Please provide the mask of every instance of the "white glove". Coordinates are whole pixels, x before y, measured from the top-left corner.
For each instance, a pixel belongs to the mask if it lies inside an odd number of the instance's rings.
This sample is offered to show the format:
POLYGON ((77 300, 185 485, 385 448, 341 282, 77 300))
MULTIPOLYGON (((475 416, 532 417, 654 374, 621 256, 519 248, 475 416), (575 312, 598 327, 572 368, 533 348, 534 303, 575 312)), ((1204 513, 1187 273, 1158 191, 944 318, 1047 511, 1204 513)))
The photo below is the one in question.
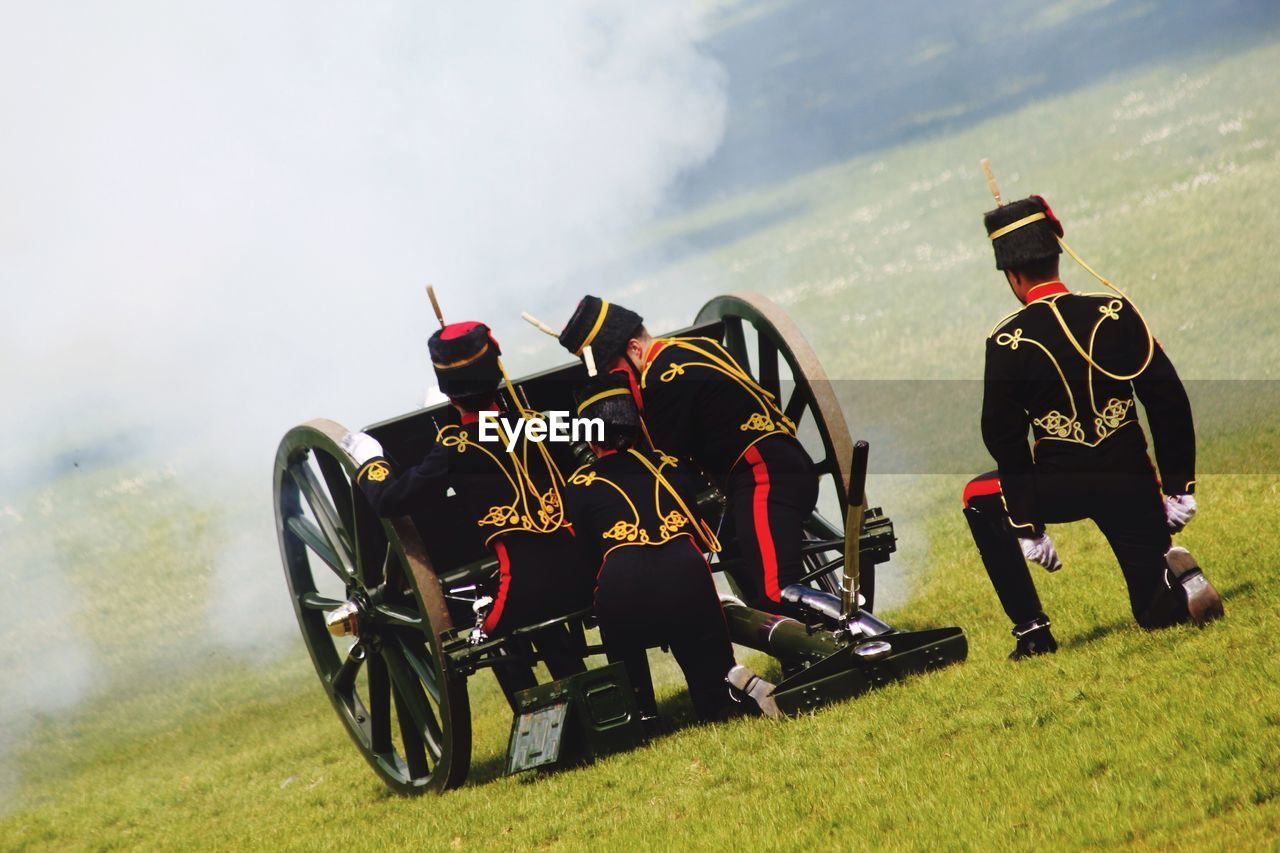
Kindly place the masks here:
POLYGON ((384 455, 383 449, 379 442, 367 433, 361 432, 347 432, 339 442, 339 446, 354 458, 358 466, 362 466, 370 460, 384 455))
POLYGON ((1052 541, 1046 533, 1034 538, 1019 538, 1018 540, 1023 554, 1026 559, 1039 565, 1051 572, 1057 571, 1062 565, 1052 541))
POLYGON ((1182 530, 1197 513, 1197 504, 1193 495, 1185 494, 1174 496, 1167 496, 1164 501, 1164 510, 1168 527, 1175 532, 1182 530))

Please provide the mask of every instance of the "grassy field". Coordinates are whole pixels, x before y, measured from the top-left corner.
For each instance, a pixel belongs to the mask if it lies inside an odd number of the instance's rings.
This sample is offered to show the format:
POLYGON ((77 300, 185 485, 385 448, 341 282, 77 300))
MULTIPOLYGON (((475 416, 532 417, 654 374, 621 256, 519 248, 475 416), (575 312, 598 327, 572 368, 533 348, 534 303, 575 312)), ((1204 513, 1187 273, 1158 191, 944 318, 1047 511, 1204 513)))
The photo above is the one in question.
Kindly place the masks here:
MULTIPOLYGON (((1014 665, 1003 658, 1013 643, 958 512, 960 473, 877 478, 871 496, 898 519, 904 554, 894 564, 902 592, 888 618, 902 627, 962 624, 971 639, 968 662, 799 719, 687 727, 688 707, 670 681, 664 692, 674 731, 635 752, 550 777, 498 778, 509 719, 489 680, 479 680, 473 693, 476 744, 471 784, 442 798, 401 799, 385 791, 344 736, 296 640, 257 660, 209 652, 193 605, 208 594, 210 566, 187 555, 213 549, 219 515, 161 472, 141 484, 120 486, 119 475, 53 484, 12 509, 37 518, 45 505, 67 521, 51 541, 10 533, 3 558, 75 560, 82 594, 69 622, 107 652, 94 662, 93 702, 39 708, 15 735, 6 762, 8 812, 0 817, 0 848, 486 848, 987 848, 1132 846, 1266 849, 1280 840, 1280 552, 1272 536, 1280 501, 1270 424, 1230 423, 1202 440, 1201 515, 1180 538, 1200 559, 1226 599, 1227 620, 1209 628, 1142 632, 1131 623, 1120 575, 1100 535, 1085 524, 1053 530, 1067 568, 1037 579, 1063 649, 1051 658, 1014 665), (129 511, 155 518, 142 542, 125 546, 109 536, 129 511)), ((1149 68, 946 135, 831 167, 664 224, 652 238, 668 244, 766 210, 790 213, 658 269, 622 289, 661 315, 661 294, 756 289, 785 302, 836 377, 972 378, 980 371, 981 335, 1012 306, 991 265, 979 218, 988 203, 976 160, 991 156, 1010 197, 1042 191, 1062 214, 1074 246, 1135 296, 1185 376, 1275 379, 1280 304, 1272 289, 1280 228, 1280 109, 1272 94, 1280 44, 1175 68, 1149 68)), ((70 628, 54 623, 5 642, 16 700, 43 674, 23 666, 24 650, 70 628)), ((685 324, 688 312, 651 318, 657 328, 685 324)), ((876 411, 855 411, 853 424, 876 421, 876 411)), ((1068 282, 1091 290, 1083 274, 1068 270, 1068 282)))

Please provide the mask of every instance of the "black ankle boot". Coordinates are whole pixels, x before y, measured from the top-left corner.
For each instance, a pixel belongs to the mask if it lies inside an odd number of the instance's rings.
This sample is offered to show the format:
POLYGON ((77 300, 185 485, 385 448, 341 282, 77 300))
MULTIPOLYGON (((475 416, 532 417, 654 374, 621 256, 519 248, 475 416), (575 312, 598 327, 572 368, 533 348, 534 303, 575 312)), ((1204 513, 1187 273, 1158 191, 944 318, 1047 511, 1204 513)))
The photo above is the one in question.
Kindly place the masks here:
POLYGON ((1009 655, 1009 660, 1019 660, 1039 655, 1057 652, 1058 645, 1051 633, 1049 619, 1042 615, 1030 621, 1015 627, 1011 632, 1017 641, 1015 648, 1009 655))

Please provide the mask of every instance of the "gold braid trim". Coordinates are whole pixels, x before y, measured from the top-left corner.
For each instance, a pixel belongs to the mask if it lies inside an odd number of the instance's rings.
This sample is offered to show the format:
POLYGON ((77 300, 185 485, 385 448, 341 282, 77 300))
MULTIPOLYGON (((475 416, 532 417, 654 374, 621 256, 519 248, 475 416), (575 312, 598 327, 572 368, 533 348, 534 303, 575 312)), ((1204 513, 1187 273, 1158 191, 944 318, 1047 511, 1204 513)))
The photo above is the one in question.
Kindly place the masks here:
MULTIPOLYGON (((653 475, 658 483, 669 493, 688 520, 694 520, 698 518, 688 507, 677 491, 662 474, 660 468, 656 467, 647 459, 633 448, 627 451, 637 458, 653 475)), ((720 553, 721 545, 715 535, 704 522, 699 522, 695 528, 698 532, 698 537, 707 550, 713 553, 720 553)), ((664 466, 668 464, 675 464, 676 460, 672 457, 663 455, 662 460, 664 466)), ((680 515, 673 511, 664 519, 680 515)), ((660 508, 656 506, 655 498, 655 507, 658 511, 658 516, 663 517, 660 508)), ((664 523, 664 534, 668 525, 664 523)))
MULTIPOLYGON (((674 338, 664 339, 668 346, 675 346, 701 356, 707 361, 673 362, 659 375, 659 381, 667 383, 682 375, 686 367, 694 366, 705 367, 725 375, 736 382, 749 393, 761 409, 740 426, 741 431, 766 431, 794 436, 796 432, 795 425, 774 401, 774 395, 760 385, 726 353, 724 358, 698 346, 693 341, 706 341, 716 347, 722 346, 711 338, 674 338)), ((647 378, 652 362, 642 369, 640 381, 641 388, 647 387, 647 378)))

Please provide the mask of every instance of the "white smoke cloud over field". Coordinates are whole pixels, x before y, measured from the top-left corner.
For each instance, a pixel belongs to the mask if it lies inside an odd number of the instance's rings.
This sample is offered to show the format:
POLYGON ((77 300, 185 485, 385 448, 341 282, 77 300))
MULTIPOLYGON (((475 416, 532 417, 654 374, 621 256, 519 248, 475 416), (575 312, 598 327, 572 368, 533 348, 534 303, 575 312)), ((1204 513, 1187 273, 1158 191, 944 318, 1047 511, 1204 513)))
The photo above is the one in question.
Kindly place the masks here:
MULTIPOLYGON (((209 640, 250 648, 249 633, 293 632, 272 532, 269 471, 276 441, 289 426, 320 414, 357 425, 413 409, 430 379, 424 343, 432 325, 422 285, 434 281, 449 316, 484 315, 511 341, 532 340, 517 318, 520 308, 556 305, 551 321, 561 321, 576 297, 564 283, 622 252, 636 230, 659 210, 679 177, 711 156, 724 134, 726 74, 702 49, 703 23, 687 3, 576 2, 495 4, 383 2, 183 3, 133 2, 0 5, 0 392, 10 414, 0 449, 0 502, 19 512, 61 464, 105 436, 130 450, 128 465, 148 471, 170 464, 193 499, 224 508, 217 552, 198 555, 210 576, 210 610, 238 614, 239 624, 219 623, 209 640)), ((76 554, 42 562, 0 554, 0 572, 19 585, 38 573, 57 575, 76 554)), ((28 514, 0 525, 75 524, 77 520, 28 514)), ((65 686, 49 693, 50 710, 77 693, 65 686)), ((41 597, 74 608, 74 593, 41 597)), ((115 529, 122 542, 138 531, 115 529)))

